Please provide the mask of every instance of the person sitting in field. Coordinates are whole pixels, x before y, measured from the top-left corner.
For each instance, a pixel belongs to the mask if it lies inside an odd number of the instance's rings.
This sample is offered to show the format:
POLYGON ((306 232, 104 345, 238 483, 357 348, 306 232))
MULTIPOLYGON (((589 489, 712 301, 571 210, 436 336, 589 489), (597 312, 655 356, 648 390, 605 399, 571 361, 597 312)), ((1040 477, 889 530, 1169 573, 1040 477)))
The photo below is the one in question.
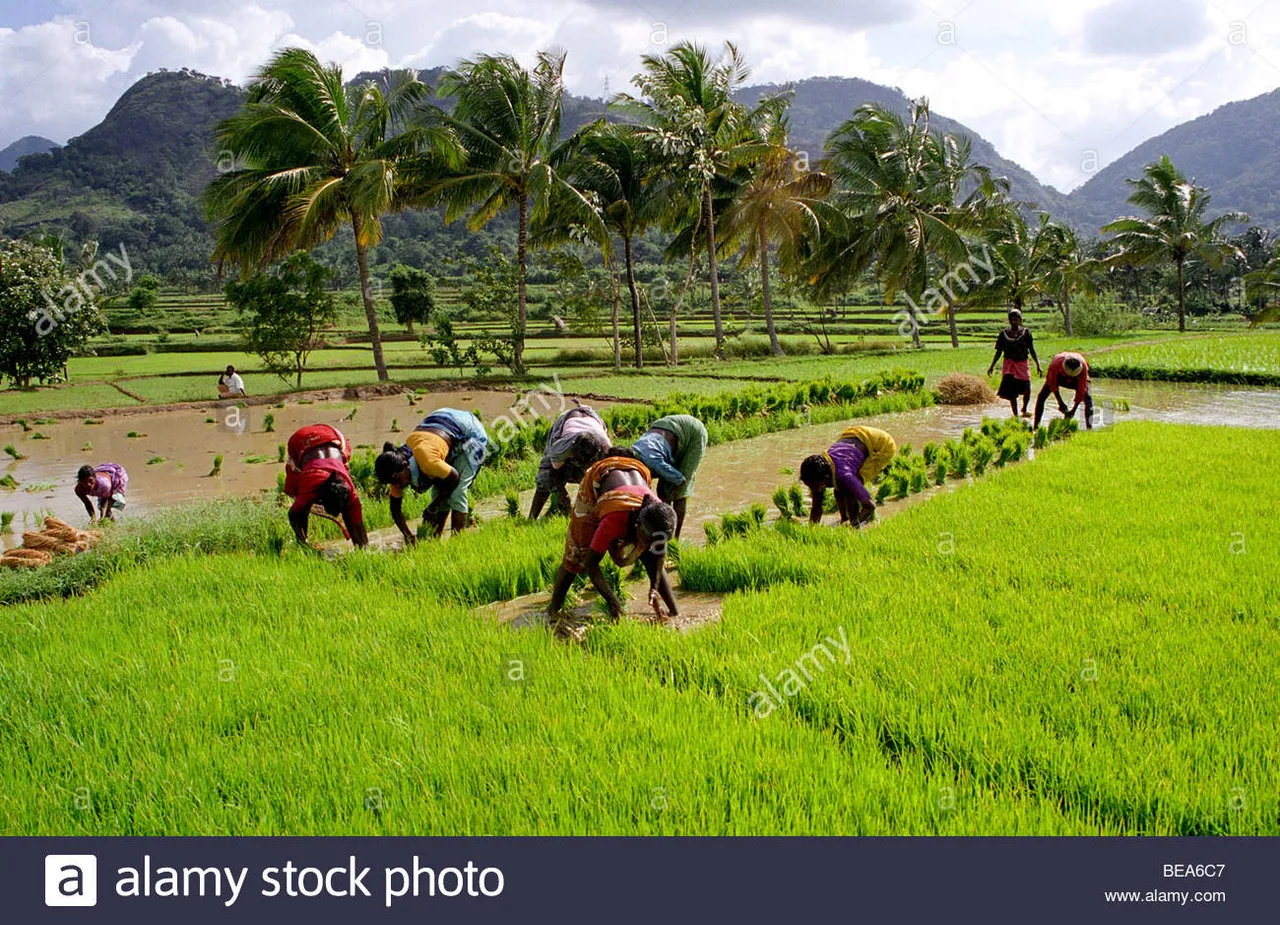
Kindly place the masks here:
POLYGON ((1093 400, 1090 387, 1089 366, 1081 354, 1073 352, 1062 352, 1054 357, 1046 371, 1043 385, 1038 395, 1033 427, 1039 428, 1048 396, 1052 393, 1057 401, 1060 413, 1066 418, 1072 418, 1081 404, 1085 406, 1085 429, 1091 429, 1093 422, 1093 400), (1060 393, 1061 388, 1070 388, 1074 390, 1074 403, 1068 408, 1060 393))
POLYGON ((632 448, 636 455, 649 469, 658 482, 657 489, 659 499, 672 505, 677 517, 675 537, 680 538, 687 511, 688 498, 692 495, 693 483, 707 446, 707 432, 705 426, 691 415, 679 414, 662 417, 653 422, 646 433, 634 442, 632 448))
POLYGON ((229 398, 246 397, 245 386, 242 378, 232 365, 228 365, 224 373, 218 379, 218 391, 221 398, 229 398))
POLYGON ((892 460, 898 451, 894 438, 883 430, 862 426, 852 426, 845 429, 826 453, 812 455, 803 460, 800 469, 800 481, 809 488, 812 500, 809 522, 820 523, 824 512, 826 487, 833 487, 841 524, 861 526, 874 518, 876 505, 866 487, 892 460))
POLYGON ((434 495, 423 514, 423 523, 430 526, 435 536, 443 535, 446 517, 451 513, 451 530, 456 533, 466 528, 470 514, 468 491, 485 459, 488 440, 484 427, 472 412, 443 408, 428 414, 400 448, 387 441, 375 462, 375 476, 381 483, 390 485, 390 514, 409 546, 417 539, 409 529, 402 512, 403 490, 410 488, 419 493, 434 490, 434 495))
POLYGON ((553 586, 548 613, 553 619, 558 615, 575 577, 585 571, 607 605, 614 620, 620 619, 624 608, 601 571, 601 562, 607 553, 618 566, 628 566, 640 558, 650 579, 648 601, 660 621, 679 613, 665 567, 666 546, 676 527, 676 513, 670 505, 660 501, 649 486, 650 472, 642 461, 612 452, 589 468, 583 477, 571 513, 564 555, 553 586))
POLYGON ((1009 327, 1000 332, 996 341, 994 357, 987 371, 987 377, 991 375, 996 362, 1004 357, 1001 382, 997 394, 1001 398, 1009 401, 1013 417, 1019 417, 1017 402, 1021 396, 1022 405, 1021 418, 1031 417, 1028 406, 1031 391, 1029 359, 1035 359, 1037 374, 1043 374, 1034 346, 1032 332, 1022 324, 1022 312, 1015 307, 1008 312, 1009 327))
POLYGON ((594 409, 575 400, 576 407, 563 412, 552 425, 536 478, 536 487, 529 514, 529 520, 537 519, 548 499, 555 499, 551 509, 567 510, 570 505, 566 485, 580 482, 586 469, 603 457, 609 448, 610 442, 604 421, 594 409))
POLYGON ((92 523, 95 515, 92 499, 97 500, 97 515, 100 520, 114 520, 114 510, 123 509, 126 503, 125 495, 128 484, 128 474, 122 466, 114 463, 104 463, 97 466, 84 465, 79 468, 74 491, 83 503, 92 523))
POLYGON ((284 493, 295 500, 287 515, 299 543, 307 545, 309 520, 313 506, 318 503, 331 518, 341 518, 339 523, 345 537, 357 547, 368 547, 368 537, 362 515, 362 507, 348 468, 351 457, 350 445, 344 435, 334 427, 324 424, 301 427, 288 440, 284 493))

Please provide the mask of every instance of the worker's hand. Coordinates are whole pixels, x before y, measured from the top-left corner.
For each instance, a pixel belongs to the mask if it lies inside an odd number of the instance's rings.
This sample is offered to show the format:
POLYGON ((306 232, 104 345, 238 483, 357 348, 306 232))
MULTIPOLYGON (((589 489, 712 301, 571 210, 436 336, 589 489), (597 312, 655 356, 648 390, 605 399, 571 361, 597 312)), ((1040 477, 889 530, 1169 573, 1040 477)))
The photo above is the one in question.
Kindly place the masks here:
POLYGON ((1058 401, 1058 406, 1060 413, 1064 415, 1069 415, 1069 410, 1067 406, 1063 401, 1058 401))
POLYGON ((990 377, 992 375, 994 368, 994 364, 992 364, 988 369, 986 372, 987 377, 990 377))
POLYGON ((403 532, 404 542, 405 548, 410 547, 416 544, 417 540, 416 536, 409 532, 403 532))

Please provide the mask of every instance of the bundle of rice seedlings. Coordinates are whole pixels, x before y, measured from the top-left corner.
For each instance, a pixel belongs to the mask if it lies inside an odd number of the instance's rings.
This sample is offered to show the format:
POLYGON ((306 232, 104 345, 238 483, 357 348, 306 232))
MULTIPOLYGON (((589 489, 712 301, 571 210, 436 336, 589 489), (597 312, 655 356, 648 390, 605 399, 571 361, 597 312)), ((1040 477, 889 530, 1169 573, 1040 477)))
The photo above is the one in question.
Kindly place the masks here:
POLYGON ((798 518, 804 518, 808 514, 802 489, 796 484, 792 484, 788 492, 793 514, 798 518))
POLYGON ((0 558, 0 566, 11 568, 36 568, 49 564, 53 556, 48 552, 41 550, 20 548, 6 551, 0 558))
POLYGON ((781 486, 774 490, 772 497, 773 503, 780 513, 782 519, 787 520, 793 516, 790 504, 790 500, 787 489, 781 486))
POLYGON ((43 550, 55 554, 62 554, 70 551, 69 544, 56 537, 46 535, 42 533, 32 532, 24 532, 23 537, 23 546, 30 550, 43 550))
POLYGON ((966 373, 954 372, 943 377, 939 382, 936 390, 941 403, 951 405, 977 405, 994 403, 997 397, 987 381, 980 377, 966 373))

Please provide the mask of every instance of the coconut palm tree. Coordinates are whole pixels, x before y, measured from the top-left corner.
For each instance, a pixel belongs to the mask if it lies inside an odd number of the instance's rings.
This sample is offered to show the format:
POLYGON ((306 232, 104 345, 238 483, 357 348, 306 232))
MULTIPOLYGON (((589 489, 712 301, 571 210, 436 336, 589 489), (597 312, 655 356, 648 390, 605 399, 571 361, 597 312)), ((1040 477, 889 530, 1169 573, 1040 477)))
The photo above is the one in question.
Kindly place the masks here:
POLYGON ((774 320, 770 283, 770 250, 775 246, 783 269, 794 270, 808 254, 822 233, 818 204, 833 189, 832 177, 821 171, 808 169, 800 154, 787 145, 789 125, 785 117, 769 117, 759 128, 759 145, 745 169, 747 175, 723 217, 728 243, 742 248, 742 267, 758 262, 766 324, 772 352, 776 356, 783 356, 774 320))
MULTIPOLYGON (((907 120, 878 104, 863 105, 827 139, 830 154, 828 170, 837 184, 830 208, 823 211, 827 226, 811 265, 811 280, 818 295, 827 296, 853 281, 873 262, 889 303, 902 291, 910 301, 907 316, 914 346, 919 347, 920 302, 930 290, 930 303, 946 304, 940 292, 928 286, 932 260, 951 268, 960 265, 970 256, 965 234, 981 230, 981 210, 956 204, 961 141, 947 142, 958 149, 949 154, 943 139, 930 130, 928 102, 913 102, 907 120)), ((968 173, 979 169, 965 166, 968 173)))
POLYGON ((750 135, 746 130, 763 112, 780 107, 777 98, 767 98, 751 109, 732 100, 751 72, 735 46, 727 41, 721 55, 713 58, 706 47, 686 40, 660 55, 647 55, 642 58, 642 71, 632 79, 642 97, 620 94, 614 102, 640 117, 644 132, 685 183, 684 196, 673 199, 673 221, 687 230, 697 226, 706 237, 712 308, 717 350, 721 349, 724 340, 719 285, 715 193, 715 180, 746 153, 740 147, 750 135))
POLYGON ((1039 215, 1039 225, 1034 234, 1033 250, 1043 270, 1041 290, 1055 302, 1062 316, 1065 334, 1072 335, 1071 298, 1075 292, 1082 291, 1088 294, 1097 290, 1096 275, 1101 268, 1101 263, 1086 257, 1075 231, 1070 226, 1054 221, 1045 212, 1039 215))
POLYGON ((1174 165, 1168 155, 1162 155, 1157 161, 1145 166, 1142 179, 1126 179, 1132 190, 1127 201, 1147 213, 1146 217, 1124 216, 1101 228, 1120 249, 1113 259, 1117 262, 1141 265, 1173 263, 1176 269, 1179 331, 1185 333, 1185 268, 1189 260, 1202 260, 1215 267, 1228 257, 1244 258, 1239 249, 1224 238, 1221 231, 1224 224, 1249 221, 1247 215, 1239 212, 1227 212, 1211 220, 1204 220, 1211 198, 1206 189, 1188 180, 1174 165))
POLYGON ((423 131, 405 127, 411 112, 431 91, 410 71, 390 72, 382 81, 346 86, 339 65, 322 65, 310 51, 294 48, 281 51, 255 76, 241 111, 224 121, 214 130, 218 148, 236 165, 209 184, 204 200, 215 238, 214 260, 237 264, 246 275, 299 250, 308 250, 331 238, 342 226, 352 229, 362 294, 379 381, 388 379, 368 268, 368 250, 381 241, 381 216, 399 207, 400 173, 406 157, 426 144, 423 131))
POLYGON ((615 236, 621 241, 624 273, 630 298, 635 346, 634 364, 637 369, 643 368, 643 340, 640 293, 636 282, 633 247, 636 240, 647 228, 661 220, 668 213, 671 184, 666 174, 667 161, 635 125, 602 125, 583 138, 580 160, 574 172, 573 184, 589 196, 598 210, 602 226, 606 231, 606 251, 612 250, 608 240, 615 236))
MULTIPOLYGON (((457 98, 452 114, 434 106, 422 108, 423 124, 452 138, 455 167, 440 171, 441 158, 430 152, 414 181, 412 199, 418 205, 444 205, 446 222, 455 220, 469 211, 468 228, 476 232, 501 212, 514 208, 517 214, 517 307, 513 326, 514 370, 519 375, 526 369, 523 360, 527 322, 527 257, 530 223, 544 220, 553 204, 582 225, 599 225, 599 218, 590 201, 570 183, 571 165, 584 135, 596 129, 594 125, 585 126, 568 138, 561 139, 564 52, 540 52, 533 69, 527 69, 509 55, 483 56, 464 61, 443 75, 436 90, 439 96, 457 98)), ((597 241, 603 232, 596 226, 590 234, 597 241)))

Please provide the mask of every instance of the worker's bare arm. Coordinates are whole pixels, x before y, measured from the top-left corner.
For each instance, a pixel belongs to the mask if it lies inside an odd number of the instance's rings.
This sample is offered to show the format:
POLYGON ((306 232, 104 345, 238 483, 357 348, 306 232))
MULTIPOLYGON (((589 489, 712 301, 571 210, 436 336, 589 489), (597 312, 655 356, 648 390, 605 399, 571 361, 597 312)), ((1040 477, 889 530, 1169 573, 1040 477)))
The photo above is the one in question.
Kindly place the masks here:
POLYGON ((417 540, 407 523, 403 514, 402 503, 402 498, 392 495, 389 504, 390 514, 393 521, 402 534, 404 538, 406 545, 411 545, 417 540))
POLYGON ((613 619, 617 620, 621 618, 623 611, 622 603, 612 589, 604 575, 601 566, 603 554, 591 549, 586 556, 585 568, 594 588, 607 603, 613 619))

